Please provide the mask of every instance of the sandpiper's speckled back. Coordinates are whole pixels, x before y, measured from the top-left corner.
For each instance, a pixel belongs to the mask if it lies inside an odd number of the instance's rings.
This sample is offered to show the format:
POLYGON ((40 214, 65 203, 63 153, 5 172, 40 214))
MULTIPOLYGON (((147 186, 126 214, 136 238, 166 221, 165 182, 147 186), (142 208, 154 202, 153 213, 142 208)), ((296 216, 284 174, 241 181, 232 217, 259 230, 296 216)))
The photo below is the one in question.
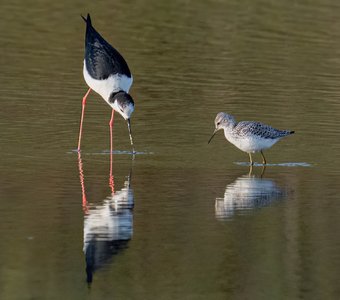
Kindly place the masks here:
POLYGON ((233 130, 233 134, 236 136, 240 137, 240 138, 248 136, 253 135, 266 139, 277 139, 291 134, 295 132, 294 131, 284 130, 279 130, 274 128, 270 126, 259 122, 253 121, 244 121, 237 123, 233 130))

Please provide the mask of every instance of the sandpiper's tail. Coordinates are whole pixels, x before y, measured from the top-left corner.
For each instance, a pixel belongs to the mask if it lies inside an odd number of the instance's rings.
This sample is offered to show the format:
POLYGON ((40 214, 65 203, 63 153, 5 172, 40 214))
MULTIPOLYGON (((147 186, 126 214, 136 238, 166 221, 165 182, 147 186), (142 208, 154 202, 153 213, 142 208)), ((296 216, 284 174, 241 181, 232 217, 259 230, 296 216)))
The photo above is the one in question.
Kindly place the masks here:
POLYGON ((276 137, 281 138, 287 136, 288 136, 295 133, 295 131, 287 130, 277 130, 276 128, 276 131, 274 135, 275 135, 275 139, 276 137))

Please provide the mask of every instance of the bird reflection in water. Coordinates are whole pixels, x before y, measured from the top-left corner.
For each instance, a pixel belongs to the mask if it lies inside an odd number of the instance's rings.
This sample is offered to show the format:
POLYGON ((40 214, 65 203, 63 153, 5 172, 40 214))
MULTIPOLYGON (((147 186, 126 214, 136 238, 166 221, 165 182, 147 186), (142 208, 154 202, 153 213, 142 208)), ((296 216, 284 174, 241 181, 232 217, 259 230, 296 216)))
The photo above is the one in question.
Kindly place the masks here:
POLYGON ((86 261, 86 266, 87 282, 91 284, 94 272, 108 263, 112 257, 127 247, 128 243, 132 237, 133 231, 133 213, 134 199, 133 192, 131 188, 131 170, 121 190, 115 191, 114 180, 112 173, 112 156, 110 159, 110 169, 109 184, 111 191, 111 195, 104 199, 101 205, 92 205, 87 202, 84 180, 83 165, 80 151, 78 157, 79 174, 82 191, 82 203, 84 214, 84 244, 83 249, 86 261))
POLYGON ((281 199, 286 195, 286 191, 278 186, 273 180, 269 179, 263 178, 265 167, 263 167, 261 175, 257 176, 252 174, 252 168, 251 166, 249 173, 239 177, 233 182, 227 185, 225 191, 224 198, 216 198, 215 203, 215 214, 216 218, 221 220, 231 218, 236 213, 246 213, 250 210, 267 206, 276 201, 281 199))

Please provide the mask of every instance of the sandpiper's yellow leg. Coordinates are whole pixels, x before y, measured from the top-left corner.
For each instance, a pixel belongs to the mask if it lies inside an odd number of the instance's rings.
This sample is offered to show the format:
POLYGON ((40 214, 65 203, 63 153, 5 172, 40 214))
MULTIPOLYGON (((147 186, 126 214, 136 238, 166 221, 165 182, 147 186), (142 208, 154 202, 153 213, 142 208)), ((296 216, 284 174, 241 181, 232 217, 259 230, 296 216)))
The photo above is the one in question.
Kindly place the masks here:
POLYGON ((253 169, 253 165, 250 165, 250 167, 248 175, 250 177, 252 174, 253 169))
POLYGON ((262 151, 262 149, 260 152, 263 159, 263 164, 265 165, 266 164, 266 160, 262 151))
POLYGON ((251 167, 254 163, 252 159, 251 153, 249 151, 248 155, 249 153, 250 162, 251 167))
POLYGON ((263 177, 266 167, 266 165, 263 165, 260 177, 261 179, 263 177))

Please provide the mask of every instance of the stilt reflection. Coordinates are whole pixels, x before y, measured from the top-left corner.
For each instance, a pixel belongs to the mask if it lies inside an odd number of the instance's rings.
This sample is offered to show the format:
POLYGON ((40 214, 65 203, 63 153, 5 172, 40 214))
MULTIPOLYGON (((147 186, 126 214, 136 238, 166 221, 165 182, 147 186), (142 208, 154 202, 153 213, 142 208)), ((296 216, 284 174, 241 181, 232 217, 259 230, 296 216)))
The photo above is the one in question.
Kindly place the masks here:
MULTIPOLYGON (((101 205, 91 205, 87 200, 84 179, 83 165, 80 152, 78 154, 78 161, 80 181, 82 190, 82 203, 84 214, 84 243, 83 250, 85 255, 87 280, 89 284, 92 282, 94 272, 108 263, 112 257, 127 247, 128 243, 132 237, 133 231, 133 212, 134 200, 133 191, 131 188, 131 170, 121 190, 115 191, 114 178, 112 174, 112 164, 110 167, 109 186, 111 190, 111 195, 104 199, 101 205)), ((113 161, 111 156, 110 163, 113 161)))
POLYGON ((251 166, 249 173, 239 177, 233 182, 227 185, 225 191, 223 198, 216 198, 215 203, 215 214, 216 218, 221 220, 230 218, 237 213, 245 213, 250 210, 270 205, 274 201, 282 199, 287 194, 286 190, 279 187, 274 180, 263 178, 265 167, 262 170, 261 175, 256 175, 252 174, 252 168, 251 166))

